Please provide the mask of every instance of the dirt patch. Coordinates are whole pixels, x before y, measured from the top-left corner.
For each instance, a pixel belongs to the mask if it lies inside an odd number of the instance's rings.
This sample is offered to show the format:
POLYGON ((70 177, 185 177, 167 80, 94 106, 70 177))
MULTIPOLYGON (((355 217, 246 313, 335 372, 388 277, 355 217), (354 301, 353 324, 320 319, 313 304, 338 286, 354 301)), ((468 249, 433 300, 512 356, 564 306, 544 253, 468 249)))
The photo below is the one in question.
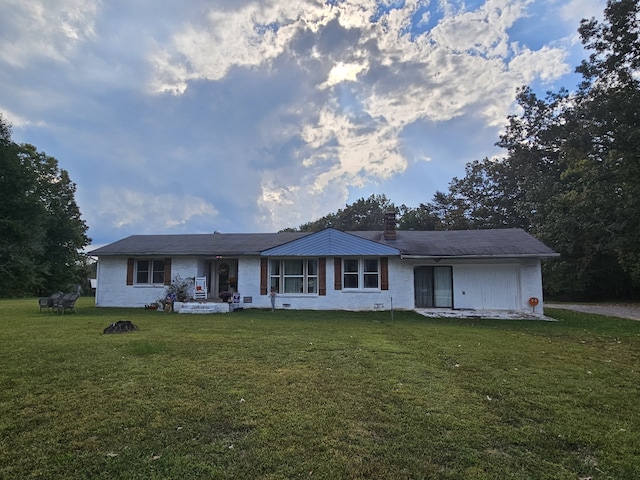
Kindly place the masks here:
POLYGON ((577 304, 561 303, 545 302, 545 307, 550 308, 564 309, 582 312, 629 319, 640 321, 640 304, 619 304, 613 303, 591 304, 577 304))

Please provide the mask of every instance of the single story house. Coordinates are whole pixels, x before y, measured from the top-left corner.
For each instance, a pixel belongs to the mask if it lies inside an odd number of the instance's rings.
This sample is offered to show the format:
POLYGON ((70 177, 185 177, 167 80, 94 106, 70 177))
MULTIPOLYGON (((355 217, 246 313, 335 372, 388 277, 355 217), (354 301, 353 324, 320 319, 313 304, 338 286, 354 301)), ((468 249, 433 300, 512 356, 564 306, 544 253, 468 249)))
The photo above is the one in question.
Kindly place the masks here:
POLYGON ((449 309, 504 310, 543 314, 541 260, 558 254, 521 229, 505 229, 462 231, 415 231, 395 230, 395 217, 387 217, 384 230, 345 232, 330 228, 317 232, 244 233, 230 234, 134 235, 97 249, 89 254, 98 257, 96 305, 106 307, 140 307, 164 298, 166 287, 177 277, 198 280, 198 297, 210 303, 222 303, 230 292, 235 293, 234 299, 243 308, 271 308, 270 291, 276 291, 277 308, 354 310, 397 309, 449 309))

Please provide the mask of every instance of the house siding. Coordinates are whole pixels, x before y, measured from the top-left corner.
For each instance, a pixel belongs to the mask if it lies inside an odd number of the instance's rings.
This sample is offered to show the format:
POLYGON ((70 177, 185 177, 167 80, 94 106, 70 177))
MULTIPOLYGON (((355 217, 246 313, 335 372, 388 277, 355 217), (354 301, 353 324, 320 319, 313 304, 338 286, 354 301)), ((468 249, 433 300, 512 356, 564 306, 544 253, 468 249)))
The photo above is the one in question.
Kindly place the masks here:
MULTIPOLYGON (((457 260, 435 262, 431 260, 405 259, 398 257, 388 257, 388 290, 361 291, 335 290, 333 281, 327 281, 326 295, 277 294, 276 308, 323 310, 345 310, 364 311, 378 309, 390 309, 392 302, 395 309, 415 309, 414 280, 414 269, 418 266, 451 266, 453 275, 453 309, 468 309, 517 310, 531 312, 532 308, 528 303, 529 298, 536 297, 541 301, 535 310, 538 314, 543 312, 541 264, 540 259, 467 261, 457 260)), ((163 298, 166 286, 127 285, 127 257, 118 257, 101 257, 98 266, 99 281, 96 296, 96 305, 104 307, 140 307, 163 298)), ((261 294, 261 256, 238 256, 238 281, 237 290, 242 298, 251 297, 251 303, 242 303, 243 308, 270 308, 270 296, 261 294)), ((173 257, 171 261, 172 277, 191 278, 195 276, 207 276, 211 260, 198 257, 173 257)), ((334 279, 335 268, 340 268, 340 263, 333 261, 335 257, 328 257, 326 263, 326 279, 334 279)))
MULTIPOLYGON (((389 280, 390 290, 362 291, 336 290, 333 286, 333 282, 327 282, 326 295, 278 294, 276 302, 277 308, 324 310, 372 310, 376 308, 390 309, 391 303, 391 297, 396 293, 392 293, 391 289, 394 284, 404 298, 402 305, 396 305, 396 298, 394 298, 394 306, 398 308, 413 308, 404 302, 411 297, 411 291, 406 292, 408 286, 412 284, 412 272, 403 268, 399 258, 389 258, 389 280)), ((269 295, 259 295, 260 289, 260 257, 242 257, 239 263, 238 288, 241 297, 252 296, 252 304, 243 304, 243 308, 271 308, 269 295)), ((326 278, 334 278, 335 263, 330 258, 326 263, 326 278)))
MULTIPOLYGON (((502 259, 488 260, 471 260, 467 261, 458 259, 449 261, 443 260, 439 262, 414 260, 411 264, 411 270, 418 266, 451 266, 453 277, 453 309, 498 310, 512 310, 528 312, 532 312, 532 308, 528 302, 529 298, 534 297, 538 298, 540 303, 535 309, 535 313, 541 313, 543 309, 543 300, 541 266, 541 261, 536 259, 506 260, 502 259)), ((405 301, 413 301, 413 285, 408 286, 412 292, 412 298, 405 301)))
MULTIPOLYGON (((96 306, 111 307, 142 307, 147 304, 155 302, 163 297, 166 290, 165 285, 127 285, 127 269, 128 259, 124 257, 101 257, 98 264, 98 276, 99 280, 95 300, 96 306)), ((184 278, 193 277, 198 265, 196 258, 178 258, 172 258, 171 269, 172 279, 179 275, 184 278)), ((165 257, 145 257, 139 258, 156 258, 164 260, 165 257)))

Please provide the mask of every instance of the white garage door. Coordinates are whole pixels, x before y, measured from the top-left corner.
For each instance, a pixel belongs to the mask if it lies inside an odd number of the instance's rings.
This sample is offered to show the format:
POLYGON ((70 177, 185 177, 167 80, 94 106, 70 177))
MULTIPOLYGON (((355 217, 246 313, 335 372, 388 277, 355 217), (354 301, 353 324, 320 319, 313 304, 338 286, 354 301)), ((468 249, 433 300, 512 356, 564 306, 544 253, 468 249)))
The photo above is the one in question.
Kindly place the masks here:
POLYGON ((520 291, 518 265, 475 265, 471 266, 457 267, 454 271, 454 284, 455 306, 461 308, 510 310, 520 308, 520 291))

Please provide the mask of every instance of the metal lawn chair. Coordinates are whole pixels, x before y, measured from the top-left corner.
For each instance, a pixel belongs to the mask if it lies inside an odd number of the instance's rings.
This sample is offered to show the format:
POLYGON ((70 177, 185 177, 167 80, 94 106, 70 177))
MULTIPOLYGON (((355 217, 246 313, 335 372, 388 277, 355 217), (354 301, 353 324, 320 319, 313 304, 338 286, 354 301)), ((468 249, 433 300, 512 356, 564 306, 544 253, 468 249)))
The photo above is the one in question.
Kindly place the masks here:
POLYGON ((39 300, 40 311, 45 308, 48 310, 53 308, 56 304, 57 300, 63 295, 63 292, 57 292, 47 297, 38 298, 40 299, 39 300))
POLYGON ((79 297, 79 294, 75 293, 67 293, 58 298, 54 307, 59 313, 64 314, 65 310, 70 310, 76 313, 75 305, 76 301, 79 297))

